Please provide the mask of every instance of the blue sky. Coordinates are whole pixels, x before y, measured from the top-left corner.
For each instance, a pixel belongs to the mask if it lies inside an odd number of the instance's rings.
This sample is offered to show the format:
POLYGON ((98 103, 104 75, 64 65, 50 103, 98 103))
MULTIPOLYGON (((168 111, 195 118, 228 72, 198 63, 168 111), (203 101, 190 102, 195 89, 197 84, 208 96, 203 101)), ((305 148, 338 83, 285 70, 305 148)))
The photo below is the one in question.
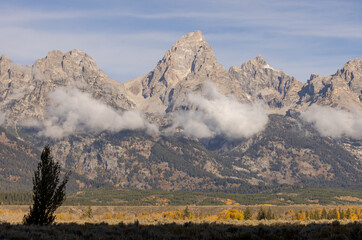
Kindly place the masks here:
POLYGON ((167 0, 135 0, 131 1, 121 0, 66 0, 58 1, 0 0, 0 54, 5 54, 16 63, 31 64, 37 59, 45 56, 49 50, 58 49, 64 52, 77 48, 83 50, 96 60, 99 67, 111 77, 119 81, 126 81, 149 72, 163 56, 166 50, 170 48, 174 42, 187 32, 201 30, 214 50, 219 62, 227 69, 231 66, 239 65, 260 54, 265 58, 270 65, 296 77, 300 81, 305 82, 312 73, 327 75, 333 74, 349 60, 358 57, 362 58, 362 1, 358 0, 313 0, 296 1, 290 0, 218 0, 185 0, 179 1, 167 0))

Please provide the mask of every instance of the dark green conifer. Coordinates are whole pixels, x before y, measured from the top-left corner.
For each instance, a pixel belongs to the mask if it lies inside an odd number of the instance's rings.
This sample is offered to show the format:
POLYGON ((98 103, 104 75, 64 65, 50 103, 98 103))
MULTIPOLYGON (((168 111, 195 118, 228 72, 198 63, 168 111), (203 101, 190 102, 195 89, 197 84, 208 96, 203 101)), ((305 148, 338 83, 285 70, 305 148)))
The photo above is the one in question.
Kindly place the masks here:
POLYGON ((246 220, 250 220, 252 216, 251 212, 249 207, 247 207, 244 214, 244 219, 246 220))
POLYGON ((89 218, 93 218, 93 211, 91 207, 92 206, 88 206, 87 210, 86 211, 83 215, 85 217, 89 218))
POLYGON ((345 218, 348 219, 350 219, 351 215, 351 211, 350 208, 348 208, 345 214, 345 218))
POLYGON ((273 214, 270 208, 269 208, 266 214, 265 218, 268 220, 274 219, 273 218, 273 214))
POLYGON ((328 216, 327 212, 325 208, 323 208, 321 215, 321 219, 327 219, 328 217, 328 216))
POLYGON ((183 211, 182 214, 183 216, 182 217, 190 218, 191 214, 190 210, 189 209, 187 205, 186 207, 183 211))
POLYGON ((257 220, 261 220, 266 218, 266 214, 264 209, 261 207, 260 208, 257 216, 257 220))
POLYGON ((341 220, 345 218, 345 214, 343 208, 342 211, 339 207, 339 212, 340 218, 341 220))
POLYGON ((66 185, 69 179, 69 171, 65 176, 62 182, 60 184, 59 174, 60 176, 60 167, 59 163, 54 161, 51 152, 49 145, 46 145, 43 150, 41 156, 41 162, 38 164, 37 169, 34 173, 33 182, 33 206, 31 206, 29 214, 24 216, 24 223, 28 225, 30 224, 45 225, 51 224, 55 219, 54 213, 58 207, 62 204, 65 199, 65 191, 66 185))

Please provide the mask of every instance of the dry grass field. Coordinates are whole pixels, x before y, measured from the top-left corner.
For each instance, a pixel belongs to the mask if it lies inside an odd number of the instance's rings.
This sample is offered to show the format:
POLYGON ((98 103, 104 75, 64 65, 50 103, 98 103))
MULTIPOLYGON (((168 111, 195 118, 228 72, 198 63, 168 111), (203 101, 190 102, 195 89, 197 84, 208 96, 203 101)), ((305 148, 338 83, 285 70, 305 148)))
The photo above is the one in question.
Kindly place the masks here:
MULTIPOLYGON (((122 222, 126 224, 133 223, 136 221, 143 225, 170 223, 176 222, 177 223, 191 222, 196 223, 225 223, 239 225, 259 224, 258 215, 262 207, 266 214, 269 210, 272 214, 271 220, 262 220, 267 224, 275 222, 296 222, 300 221, 305 222, 328 221, 339 220, 347 222, 356 221, 362 221, 362 205, 344 206, 337 206, 331 205, 327 206, 315 205, 294 205, 284 206, 262 205, 243 206, 239 205, 224 205, 220 206, 63 206, 58 209, 56 213, 56 223, 99 223, 104 222, 110 224, 118 224, 122 222), (310 215, 314 212, 319 212, 320 217, 316 219, 310 215), (246 208, 250 208, 250 220, 246 215, 246 208), (338 212, 336 216, 328 216, 334 211, 338 212), (327 215, 322 217, 324 209, 327 215)), ((0 205, 0 222, 16 224, 22 223, 23 216, 28 212, 30 206, 22 205, 0 205)))
POLYGON ((56 223, 49 226, 26 226, 22 224, 22 219, 25 213, 29 210, 29 206, 19 205, 0 205, 0 239, 131 239, 271 239, 362 239, 362 205, 346 206, 296 205, 286 206, 259 205, 249 206, 250 213, 247 221, 248 215, 246 210, 247 206, 234 205, 214 206, 76 206, 63 206, 58 209, 56 223), (258 220, 261 207, 272 214, 272 219, 258 220), (329 219, 311 220, 311 213, 319 213, 329 219), (331 219, 331 214, 337 210, 337 219, 331 219))

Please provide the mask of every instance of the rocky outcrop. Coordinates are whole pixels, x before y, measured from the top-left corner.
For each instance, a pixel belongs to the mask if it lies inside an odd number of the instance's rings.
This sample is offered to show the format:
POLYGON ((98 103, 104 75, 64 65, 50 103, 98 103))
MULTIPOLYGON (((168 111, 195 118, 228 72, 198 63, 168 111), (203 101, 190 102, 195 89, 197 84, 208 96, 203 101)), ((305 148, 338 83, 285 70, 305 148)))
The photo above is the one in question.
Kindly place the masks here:
POLYGON ((325 77, 313 73, 308 81, 300 92, 300 99, 297 103, 297 108, 302 109, 313 104, 326 105, 333 107, 346 108, 344 109, 350 110, 356 107, 362 110, 362 59, 354 59, 356 60, 351 60, 345 64, 343 68, 339 70, 333 75, 325 77))
POLYGON ((207 82, 211 82, 217 87, 218 91, 225 95, 232 95, 237 99, 244 102, 252 102, 256 100, 262 100, 271 108, 283 108, 286 110, 294 104, 299 98, 298 93, 303 85, 294 78, 284 73, 273 68, 260 56, 245 63, 240 67, 233 67, 227 72, 222 65, 218 63, 214 53, 210 45, 205 41, 204 37, 200 31, 195 31, 185 35, 173 45, 171 49, 167 50, 164 57, 160 60, 155 69, 146 75, 125 83, 126 88, 129 98, 135 102, 138 108, 148 112, 167 112, 182 108, 193 108, 187 105, 187 95, 189 92, 202 91, 202 86, 207 82))
POLYGON ((154 70, 142 77, 131 81, 125 84, 130 98, 139 103, 137 107, 151 112, 156 109, 159 111, 172 111, 185 104, 186 95, 191 91, 200 91, 204 82, 212 82, 218 89, 222 93, 226 95, 232 94, 241 100, 246 98, 238 83, 232 80, 230 76, 222 65, 218 63, 214 53, 210 45, 205 41, 204 37, 200 31, 195 31, 185 35, 173 45, 171 49, 167 50, 163 58, 158 63, 154 70))
POLYGON ((286 74, 282 71, 277 70, 272 67, 259 55, 257 57, 243 64, 239 67, 232 67, 229 69, 229 73, 239 84, 242 91, 248 94, 249 99, 254 100, 263 100, 271 108, 291 108, 299 98, 298 93, 304 85, 293 77, 286 74))
POLYGON ((8 57, 2 56, 0 60, 0 94, 1 98, 0 107, 2 112, 7 115, 8 123, 10 125, 21 120, 32 118, 43 119, 45 107, 49 104, 48 94, 52 92, 59 87, 77 88, 84 92, 88 92, 95 98, 111 106, 116 109, 128 109, 133 108, 134 104, 126 98, 123 84, 111 79, 102 71, 98 69, 95 61, 85 53, 79 50, 73 50, 64 54, 60 51, 55 50, 48 53, 46 57, 38 60, 31 66, 14 65, 8 57))

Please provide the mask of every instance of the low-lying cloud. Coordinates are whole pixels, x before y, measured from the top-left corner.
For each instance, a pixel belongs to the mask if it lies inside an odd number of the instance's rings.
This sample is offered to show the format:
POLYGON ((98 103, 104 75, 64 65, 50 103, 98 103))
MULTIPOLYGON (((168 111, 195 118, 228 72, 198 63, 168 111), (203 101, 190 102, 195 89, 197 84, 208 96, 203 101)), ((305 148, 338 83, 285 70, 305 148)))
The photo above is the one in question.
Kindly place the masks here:
POLYGON ((99 101, 93 98, 90 94, 82 92, 75 88, 68 89, 66 88, 60 87, 50 94, 51 104, 47 109, 45 116, 45 120, 41 123, 41 129, 39 133, 41 135, 53 138, 59 138, 76 133, 91 132, 95 133, 107 130, 113 132, 117 132, 123 130, 132 130, 143 129, 152 134, 158 132, 158 127, 149 123, 138 111, 127 111, 119 112, 99 101))
POLYGON ((231 96, 225 96, 217 91, 216 87, 208 83, 204 87, 207 91, 206 95, 204 96, 197 94, 188 94, 187 104, 194 106, 198 110, 181 111, 177 111, 171 114, 172 126, 166 129, 166 133, 172 133, 176 132, 178 128, 182 128, 185 135, 200 138, 211 138, 220 135, 233 139, 249 137, 264 129, 268 121, 268 117, 264 107, 260 104, 249 105, 241 103, 231 96))
POLYGON ((313 124, 316 129, 322 136, 337 137, 346 136, 359 139, 362 138, 362 111, 357 109, 350 111, 332 108, 333 107, 313 105, 303 112, 301 114, 302 119, 313 124))

